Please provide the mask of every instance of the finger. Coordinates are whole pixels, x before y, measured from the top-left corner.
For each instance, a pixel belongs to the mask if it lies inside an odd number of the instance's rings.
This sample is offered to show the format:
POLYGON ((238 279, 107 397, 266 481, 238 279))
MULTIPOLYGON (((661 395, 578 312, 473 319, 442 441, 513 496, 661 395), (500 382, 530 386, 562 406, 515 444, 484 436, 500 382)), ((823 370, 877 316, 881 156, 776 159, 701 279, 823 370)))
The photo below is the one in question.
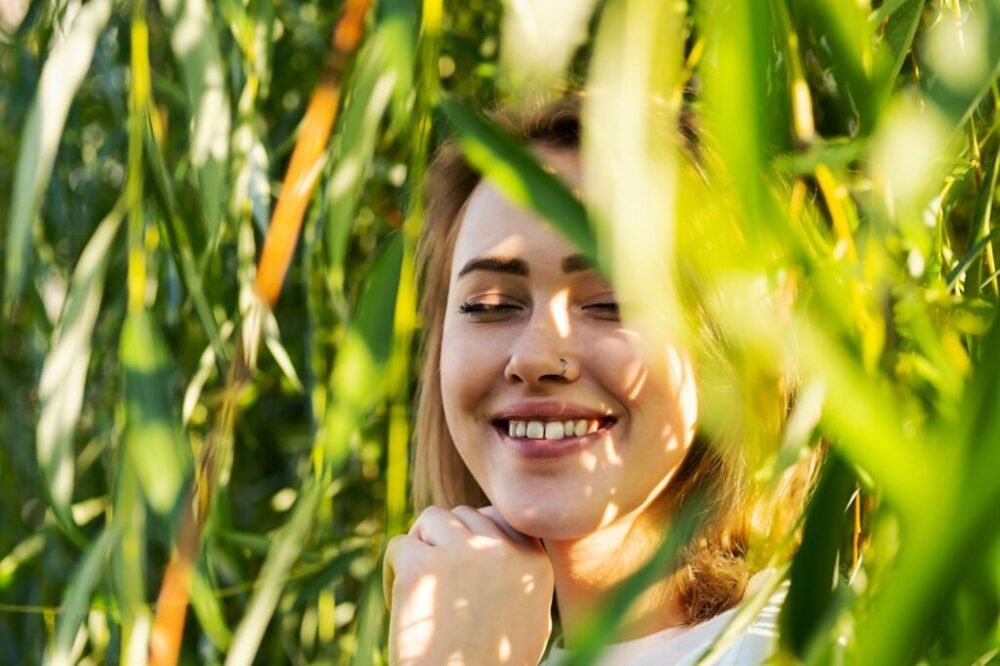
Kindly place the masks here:
POLYGON ((476 509, 468 506, 461 505, 452 509, 452 513, 460 519, 472 534, 482 536, 505 540, 511 539, 499 526, 496 522, 476 509))
POLYGON ((540 541, 536 538, 523 534, 511 526, 500 514, 493 506, 487 506, 478 509, 478 513, 485 516, 489 519, 508 537, 517 543, 525 545, 540 547, 540 541))
POLYGON ((428 545, 446 547, 466 543, 471 535, 468 529, 461 520, 449 510, 438 506, 431 506, 424 510, 411 528, 409 534, 418 538, 428 545))
POLYGON ((406 535, 397 535, 388 542, 383 559, 383 568, 382 572, 383 592, 387 609, 391 609, 393 588, 397 574, 401 570, 414 565, 416 558, 420 556, 422 550, 427 548, 427 545, 414 536, 406 535))

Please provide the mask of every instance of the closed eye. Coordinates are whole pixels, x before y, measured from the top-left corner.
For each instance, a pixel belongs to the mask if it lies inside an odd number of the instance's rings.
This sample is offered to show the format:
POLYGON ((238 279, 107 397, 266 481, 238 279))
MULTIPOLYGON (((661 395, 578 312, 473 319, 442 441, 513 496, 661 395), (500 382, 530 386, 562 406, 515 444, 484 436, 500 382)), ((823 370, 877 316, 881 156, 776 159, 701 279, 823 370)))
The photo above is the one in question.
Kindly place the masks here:
POLYGON ((468 315, 487 314, 497 314, 515 311, 519 309, 518 305, 507 303, 494 303, 472 302, 461 303, 458 309, 459 313, 468 315))
POLYGON ((612 319, 617 321, 620 317, 619 303, 613 301, 606 302, 594 303, 583 306, 583 310, 589 311, 603 318, 612 319))

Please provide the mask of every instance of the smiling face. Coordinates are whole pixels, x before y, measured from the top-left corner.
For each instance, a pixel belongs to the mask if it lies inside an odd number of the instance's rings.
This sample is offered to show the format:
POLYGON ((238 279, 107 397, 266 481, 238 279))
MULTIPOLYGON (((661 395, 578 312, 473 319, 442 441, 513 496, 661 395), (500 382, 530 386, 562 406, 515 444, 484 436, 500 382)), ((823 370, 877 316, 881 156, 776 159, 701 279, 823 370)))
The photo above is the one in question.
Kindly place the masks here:
MULTIPOLYGON (((619 318, 616 296, 611 286, 560 233, 509 202, 485 180, 475 188, 461 217, 453 254, 440 360, 442 401, 448 429, 463 461, 492 504, 513 527, 532 536, 551 539, 579 538, 650 505, 666 486, 692 442, 697 411, 695 384, 688 354, 678 347, 646 349, 640 335, 619 318)), ((579 156, 575 151, 538 149, 544 160, 574 186, 580 182, 579 156)))

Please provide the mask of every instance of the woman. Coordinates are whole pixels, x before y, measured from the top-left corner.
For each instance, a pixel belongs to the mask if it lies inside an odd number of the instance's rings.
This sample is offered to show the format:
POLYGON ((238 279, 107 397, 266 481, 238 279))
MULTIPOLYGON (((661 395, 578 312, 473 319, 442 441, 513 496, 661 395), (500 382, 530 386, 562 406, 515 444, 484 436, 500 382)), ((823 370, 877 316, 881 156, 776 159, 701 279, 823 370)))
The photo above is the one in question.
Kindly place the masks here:
MULTIPOLYGON (((637 598, 620 625, 621 644, 609 647, 608 663, 674 663, 693 658, 725 626, 726 612, 745 595, 753 565, 747 559, 747 523, 754 501, 738 456, 727 458, 698 438, 699 392, 693 352, 678 344, 651 351, 621 317, 613 286, 556 230, 506 200, 490 182, 481 180, 454 145, 443 148, 429 173, 428 216, 418 252, 424 277, 425 356, 417 421, 414 496, 420 514, 409 533, 389 542, 385 566, 386 594, 391 606, 390 661, 395 664, 537 664, 545 652, 552 626, 553 593, 562 630, 561 644, 552 649, 555 661, 585 638, 584 621, 662 545, 679 502, 696 486, 710 490, 713 502, 712 518, 676 575, 665 576, 637 598)), ((578 113, 574 101, 553 105, 530 117, 498 117, 573 189, 581 186, 578 113)), ((748 634, 730 652, 744 663, 757 663, 769 644, 748 634)), ((784 415, 787 404, 776 389, 775 412, 784 415)))

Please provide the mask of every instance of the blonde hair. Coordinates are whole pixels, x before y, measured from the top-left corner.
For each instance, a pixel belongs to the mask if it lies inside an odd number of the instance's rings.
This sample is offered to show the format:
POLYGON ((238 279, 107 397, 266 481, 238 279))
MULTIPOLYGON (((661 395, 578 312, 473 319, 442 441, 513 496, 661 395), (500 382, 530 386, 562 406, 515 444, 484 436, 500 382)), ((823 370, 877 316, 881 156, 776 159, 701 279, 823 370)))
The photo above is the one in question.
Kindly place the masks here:
MULTIPOLYGON (((453 141, 443 144, 428 170, 426 185, 427 204, 425 221, 417 247, 417 265, 424 282, 421 303, 423 318, 422 365, 416 418, 412 492, 416 511, 431 505, 456 506, 483 506, 489 502, 458 453, 446 423, 442 404, 440 370, 443 328, 454 245, 466 203, 481 177, 468 163, 458 145, 453 141)), ((742 442, 740 425, 735 423, 728 433, 717 434, 710 442, 700 433, 665 492, 671 502, 680 502, 695 488, 705 489, 711 499, 710 514, 698 540, 689 546, 674 581, 689 624, 704 621, 738 603, 743 597, 752 569, 758 565, 749 558, 750 526, 755 510, 760 511, 762 496, 749 476, 754 462, 742 442)), ((579 99, 570 97, 530 113, 499 110, 490 117, 526 145, 576 150, 580 147, 579 99)), ((799 511, 815 469, 814 460, 785 479, 766 510, 773 531, 785 528, 799 511)), ((689 309, 696 313, 704 349, 715 365, 727 368, 725 342, 708 315, 694 276, 683 277, 689 309)), ((757 387, 773 396, 766 414, 760 415, 765 428, 775 440, 780 436, 792 393, 786 377, 774 376, 770 386, 757 387)), ((690 153, 694 154, 692 123, 686 117, 681 120, 681 132, 690 153)))

